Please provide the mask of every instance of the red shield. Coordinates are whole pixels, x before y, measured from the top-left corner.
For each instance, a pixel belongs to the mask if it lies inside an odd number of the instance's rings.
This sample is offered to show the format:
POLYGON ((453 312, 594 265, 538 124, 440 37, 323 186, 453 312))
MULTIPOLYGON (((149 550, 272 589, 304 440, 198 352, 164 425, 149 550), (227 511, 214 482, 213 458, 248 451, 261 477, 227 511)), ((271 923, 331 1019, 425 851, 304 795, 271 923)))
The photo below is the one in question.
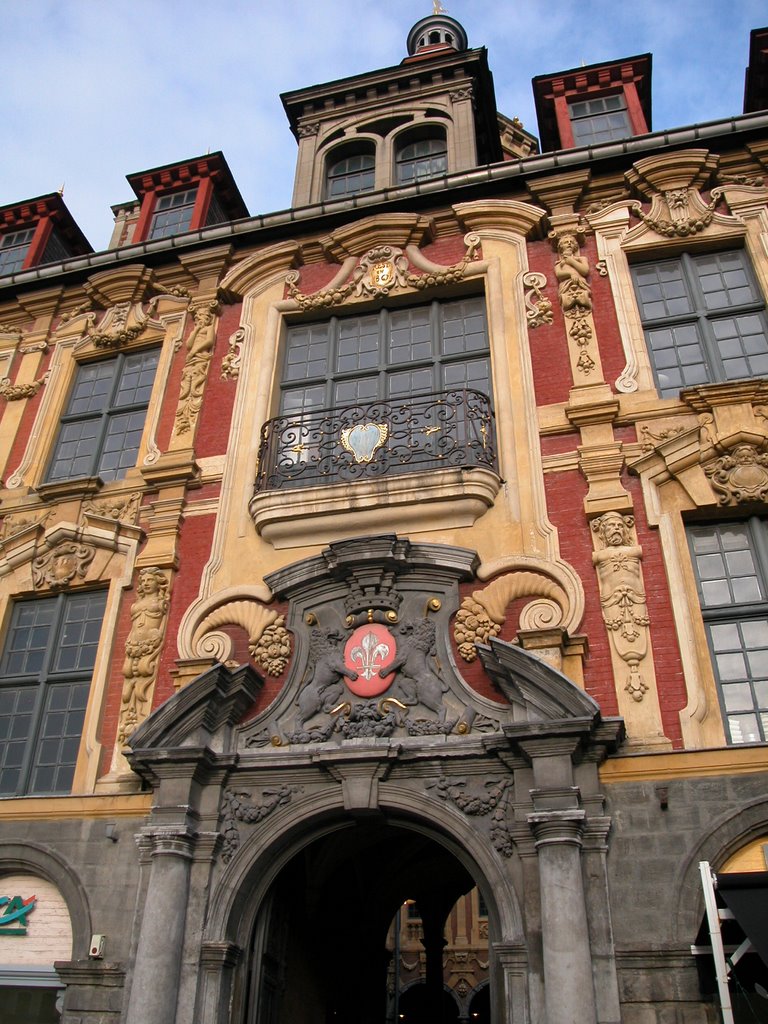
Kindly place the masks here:
POLYGON ((396 656, 396 641, 390 631, 380 624, 367 624, 357 628, 347 641, 344 651, 345 664, 350 671, 357 674, 357 679, 346 678, 346 684, 355 695, 363 697, 375 697, 387 690, 394 680, 394 675, 386 672, 396 656))

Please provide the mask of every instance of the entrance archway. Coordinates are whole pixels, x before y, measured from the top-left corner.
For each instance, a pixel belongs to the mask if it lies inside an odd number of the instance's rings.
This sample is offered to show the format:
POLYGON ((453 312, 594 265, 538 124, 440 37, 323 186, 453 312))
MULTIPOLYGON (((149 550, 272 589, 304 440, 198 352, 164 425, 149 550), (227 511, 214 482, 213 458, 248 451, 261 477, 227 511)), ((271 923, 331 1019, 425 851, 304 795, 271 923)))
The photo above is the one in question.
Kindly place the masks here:
POLYGON ((478 881, 456 857, 434 839, 412 829, 374 818, 315 840, 293 856, 278 874, 260 908, 253 934, 247 1024, 381 1024, 394 1019, 392 992, 388 992, 387 975, 392 953, 387 951, 387 935, 396 911, 407 899, 418 901, 423 927, 426 968, 422 1012, 428 1012, 431 1024, 448 1024, 450 1018, 443 1018, 443 934, 446 918, 459 897, 470 891, 478 881))

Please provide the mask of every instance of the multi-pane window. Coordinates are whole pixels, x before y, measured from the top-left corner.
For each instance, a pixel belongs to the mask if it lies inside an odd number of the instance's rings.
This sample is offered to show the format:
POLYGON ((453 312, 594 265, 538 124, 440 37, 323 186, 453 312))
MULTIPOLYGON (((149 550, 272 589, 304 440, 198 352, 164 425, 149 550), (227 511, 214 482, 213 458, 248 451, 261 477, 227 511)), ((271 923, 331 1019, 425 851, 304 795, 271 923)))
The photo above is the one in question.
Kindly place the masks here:
POLYGON ((438 303, 405 309, 385 309, 362 316, 332 318, 324 322, 291 327, 288 332, 282 381, 281 414, 304 413, 323 408, 335 408, 378 399, 395 399, 449 390, 469 388, 490 395, 490 365, 484 299, 467 298, 447 303, 438 303))
POLYGON ((611 95, 572 102, 568 105, 575 145, 580 147, 625 139, 632 135, 624 94, 611 95))
POLYGON ((197 187, 181 191, 174 192, 159 196, 156 201, 148 235, 149 240, 163 238, 182 233, 189 230, 197 194, 197 187))
POLYGON ((35 233, 35 226, 3 235, 0 239, 0 275, 9 275, 17 272, 21 269, 28 252, 30 243, 35 233))
POLYGON ((696 255, 685 254, 678 258, 634 266, 632 271, 646 338, 660 394, 664 397, 676 396, 681 388, 710 382, 727 381, 768 374, 768 322, 763 299, 744 252, 734 251, 696 255))
POLYGON ((72 784, 106 600, 106 591, 65 594, 17 603, 13 609, 0 664, 0 796, 69 792, 72 784))
POLYGON ((447 149, 445 137, 430 137, 408 142, 399 148, 396 157, 397 182, 401 184, 409 184, 417 180, 429 178, 445 174, 447 170, 447 149))
POLYGON ((331 199, 341 198, 373 190, 375 183, 375 156, 372 150, 360 149, 352 152, 345 151, 346 155, 334 159, 327 165, 326 180, 326 198, 331 199))
POLYGON ((768 520, 755 518, 748 521, 690 526, 688 532, 701 605, 729 741, 733 744, 764 741, 768 738, 768 520))
POLYGON ((120 479, 136 463, 149 401, 159 357, 159 349, 120 354, 112 358, 79 366, 70 398, 64 413, 47 478, 49 482, 86 476, 99 476, 105 481, 120 479))

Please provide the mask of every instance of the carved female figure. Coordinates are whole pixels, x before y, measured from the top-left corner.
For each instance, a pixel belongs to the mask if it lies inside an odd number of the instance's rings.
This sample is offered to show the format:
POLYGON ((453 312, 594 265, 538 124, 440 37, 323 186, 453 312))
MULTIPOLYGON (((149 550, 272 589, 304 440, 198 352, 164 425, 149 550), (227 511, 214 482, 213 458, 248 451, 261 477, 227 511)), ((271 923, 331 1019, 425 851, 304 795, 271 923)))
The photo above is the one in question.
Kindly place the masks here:
POLYGON ((147 714, 148 692, 153 680, 162 642, 169 602, 168 598, 169 582, 163 571, 153 567, 141 571, 137 584, 137 598, 131 609, 132 626, 126 641, 125 649, 126 655, 123 667, 124 683, 122 694, 118 740, 122 744, 147 714))
POLYGON ((573 234, 563 234, 558 241, 559 258, 555 265, 555 272, 559 285, 558 289, 561 306, 565 315, 579 316, 592 310, 591 290, 587 281, 589 266, 587 259, 579 255, 579 243, 573 234))

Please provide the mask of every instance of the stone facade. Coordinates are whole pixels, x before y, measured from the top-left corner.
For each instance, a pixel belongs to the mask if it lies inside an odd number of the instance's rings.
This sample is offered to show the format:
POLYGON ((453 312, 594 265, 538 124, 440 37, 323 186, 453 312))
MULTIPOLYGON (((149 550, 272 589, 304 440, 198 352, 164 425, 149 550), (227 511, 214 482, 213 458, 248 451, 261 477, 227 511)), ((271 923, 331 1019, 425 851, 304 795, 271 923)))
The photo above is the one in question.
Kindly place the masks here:
MULTIPOLYGON (((467 49, 465 30, 439 10, 413 28, 403 65, 283 97, 299 145, 294 211, 178 235, 146 258, 121 227, 115 258, 46 265, 0 280, 0 617, 2 621, 0 871, 10 898, 48 900, 46 943, 0 931, 0 995, 40 989, 51 997, 44 1024, 378 1024, 398 1018, 509 1024, 686 1024, 720 1019, 714 995, 692 952, 704 915, 698 863, 722 872, 767 869, 765 643, 740 633, 754 669, 738 694, 709 652, 719 628, 767 618, 768 375, 765 371, 768 222, 764 115, 751 113, 710 129, 704 147, 681 128, 662 149, 646 128, 649 62, 636 57, 627 87, 632 148, 570 150, 566 171, 517 122, 498 114, 484 51, 467 49), (688 323, 678 310, 664 327, 643 282, 658 263, 679 282, 739 280, 739 329, 747 373, 728 369, 729 347, 715 348, 721 372, 670 384, 666 335, 688 323), (756 580, 748 601, 708 602, 708 554, 739 550, 723 577, 756 580), (368 142, 375 162, 361 206, 326 190, 367 172, 368 142), (422 179, 409 161, 435 161, 422 179), (418 927, 401 917, 415 900, 418 927)), ((150 230, 157 197, 141 193, 141 231, 150 230)), ((549 136, 569 113, 562 104, 546 116, 549 136)), ((583 71, 590 98, 599 94, 597 70, 583 71)), ((163 168, 145 178, 163 194, 163 168)))

